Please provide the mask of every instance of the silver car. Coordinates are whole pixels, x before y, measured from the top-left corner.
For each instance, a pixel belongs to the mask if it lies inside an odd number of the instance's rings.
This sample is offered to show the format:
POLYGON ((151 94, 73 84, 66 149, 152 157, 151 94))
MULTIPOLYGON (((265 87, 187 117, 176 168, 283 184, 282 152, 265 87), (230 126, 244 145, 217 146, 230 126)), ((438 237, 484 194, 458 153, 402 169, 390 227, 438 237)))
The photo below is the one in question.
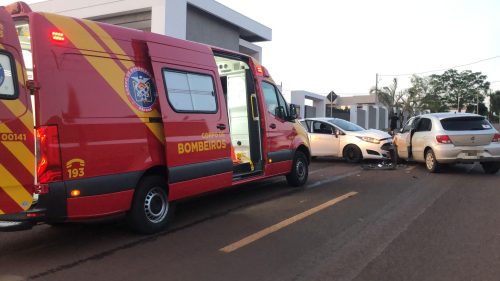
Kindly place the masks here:
POLYGON ((434 113, 414 117, 409 119, 399 133, 395 135, 394 142, 399 158, 406 159, 412 159, 418 162, 424 162, 427 169, 431 172, 436 172, 440 169, 440 164, 459 163, 469 163, 480 162, 485 172, 491 174, 497 173, 500 168, 500 135, 488 121, 482 116, 474 114, 464 113, 434 113))
POLYGON ((339 118, 307 118, 299 121, 306 129, 308 133, 311 149, 311 154, 313 157, 320 156, 332 156, 341 158, 345 158, 348 162, 355 163, 359 162, 364 159, 391 159, 390 150, 393 149, 392 142, 392 138, 388 133, 378 130, 371 129, 367 130, 355 124, 339 118))

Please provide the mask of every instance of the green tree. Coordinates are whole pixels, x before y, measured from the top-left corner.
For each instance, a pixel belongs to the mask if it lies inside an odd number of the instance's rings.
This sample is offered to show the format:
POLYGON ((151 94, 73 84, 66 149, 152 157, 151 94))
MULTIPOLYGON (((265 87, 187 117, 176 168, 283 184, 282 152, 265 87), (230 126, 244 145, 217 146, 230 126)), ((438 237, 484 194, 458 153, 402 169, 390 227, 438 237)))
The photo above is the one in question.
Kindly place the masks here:
POLYGON ((500 91, 495 91, 494 93, 490 95, 490 110, 492 114, 490 118, 491 120, 495 119, 495 121, 498 120, 499 114, 500 116, 500 91), (491 118, 494 115, 498 116, 496 117, 498 118, 491 118))
POLYGON ((467 70, 460 72, 454 69, 450 69, 440 75, 434 74, 429 77, 431 86, 447 107, 452 108, 457 108, 459 113, 464 106, 475 105, 484 101, 486 91, 489 87, 490 83, 486 81, 487 77, 480 72, 474 72, 467 70))
POLYGON ((442 97, 436 92, 431 82, 431 77, 422 77, 415 75, 412 76, 411 81, 412 86, 408 89, 408 93, 409 97, 405 99, 410 101, 407 106, 414 108, 414 110, 429 110, 432 112, 439 112, 448 111, 448 109, 444 102, 442 97))

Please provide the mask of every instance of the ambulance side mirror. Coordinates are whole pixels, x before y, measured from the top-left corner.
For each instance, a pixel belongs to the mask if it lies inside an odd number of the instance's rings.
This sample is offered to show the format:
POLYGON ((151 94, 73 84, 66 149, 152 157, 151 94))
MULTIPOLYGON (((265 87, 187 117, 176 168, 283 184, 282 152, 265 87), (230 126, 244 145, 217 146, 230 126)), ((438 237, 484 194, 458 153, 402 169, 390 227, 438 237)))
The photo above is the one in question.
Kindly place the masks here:
POLYGON ((293 121, 298 118, 298 114, 296 106, 294 104, 290 104, 289 110, 290 116, 288 117, 288 121, 293 121))
POLYGON ((281 119, 287 120, 286 111, 285 113, 285 108, 282 106, 277 106, 275 109, 275 116, 276 116, 281 119))

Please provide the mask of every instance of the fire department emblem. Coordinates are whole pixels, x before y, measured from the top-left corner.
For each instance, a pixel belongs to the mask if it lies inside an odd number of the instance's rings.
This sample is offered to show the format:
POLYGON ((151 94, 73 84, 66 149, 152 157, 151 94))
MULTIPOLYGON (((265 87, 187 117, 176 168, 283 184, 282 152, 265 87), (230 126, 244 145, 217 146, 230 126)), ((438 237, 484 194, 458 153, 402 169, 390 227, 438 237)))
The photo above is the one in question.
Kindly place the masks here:
POLYGON ((134 67, 129 69, 125 77, 125 90, 129 99, 135 107, 141 111, 146 112, 152 111, 154 105, 156 101, 157 97, 156 89, 151 77, 152 77, 147 70, 139 67, 134 67))

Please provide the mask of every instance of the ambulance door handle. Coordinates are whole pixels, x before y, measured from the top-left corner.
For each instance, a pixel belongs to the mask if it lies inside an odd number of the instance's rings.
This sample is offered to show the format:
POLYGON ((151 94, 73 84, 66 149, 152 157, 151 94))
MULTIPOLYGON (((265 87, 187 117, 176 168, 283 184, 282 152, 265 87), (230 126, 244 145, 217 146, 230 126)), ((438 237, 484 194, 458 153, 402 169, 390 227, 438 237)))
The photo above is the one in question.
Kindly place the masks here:
POLYGON ((225 130, 226 129, 226 125, 224 124, 219 124, 218 123, 217 128, 221 130, 225 130))
POLYGON ((276 124, 272 123, 271 122, 270 127, 271 129, 275 129, 276 128, 276 124))

